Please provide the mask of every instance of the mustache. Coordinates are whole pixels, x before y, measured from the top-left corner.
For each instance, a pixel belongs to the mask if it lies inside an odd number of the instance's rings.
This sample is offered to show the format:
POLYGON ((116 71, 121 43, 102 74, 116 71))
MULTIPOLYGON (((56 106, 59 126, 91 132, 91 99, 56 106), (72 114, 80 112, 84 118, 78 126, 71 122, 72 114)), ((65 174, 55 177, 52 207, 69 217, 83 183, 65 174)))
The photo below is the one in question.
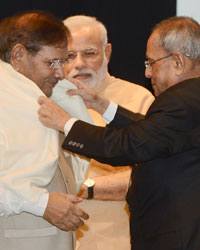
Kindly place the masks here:
POLYGON ((68 77, 72 77, 72 78, 76 76, 77 75, 85 74, 89 74, 93 77, 96 77, 96 72, 92 71, 94 70, 88 69, 83 69, 79 70, 73 69, 68 75, 68 77))

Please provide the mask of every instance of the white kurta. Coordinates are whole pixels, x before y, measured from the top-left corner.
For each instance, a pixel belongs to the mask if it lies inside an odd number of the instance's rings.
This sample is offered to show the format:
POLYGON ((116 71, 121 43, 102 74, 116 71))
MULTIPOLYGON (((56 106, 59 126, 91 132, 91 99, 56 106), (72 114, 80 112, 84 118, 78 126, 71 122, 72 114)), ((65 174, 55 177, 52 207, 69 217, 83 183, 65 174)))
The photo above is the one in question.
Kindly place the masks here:
MULTIPOLYGON (((13 69, 11 65, 0 61, 0 145, 0 183, 8 190, 20 197, 22 203, 18 204, 15 204, 13 213, 16 214, 23 211, 33 213, 34 206, 39 202, 42 193, 47 192, 44 188, 51 180, 56 170, 58 155, 58 132, 48 128, 45 128, 39 121, 37 112, 39 108, 39 104, 37 102, 38 97, 44 94, 33 82, 13 69)), ((10 202, 4 205, 7 206, 13 205, 10 202)), ((37 210, 34 211, 36 215, 37 210)))
MULTIPOLYGON (((13 69, 11 65, 0 61, 0 216, 0 249, 9 250, 13 249, 20 250, 34 250, 37 242, 38 249, 45 250, 70 250, 74 249, 71 232, 64 232, 51 225, 40 217, 43 213, 45 209, 48 196, 48 191, 53 192, 66 192, 71 186, 74 191, 74 174, 78 182, 78 190, 84 179, 84 174, 88 166, 88 161, 79 159, 79 157, 68 154, 64 158, 61 151, 58 159, 59 144, 58 131, 44 127, 39 121, 37 112, 40 106, 37 102, 39 96, 45 96, 35 83, 13 69)), ((91 122, 88 112, 81 99, 77 97, 69 100, 71 114, 91 122)))

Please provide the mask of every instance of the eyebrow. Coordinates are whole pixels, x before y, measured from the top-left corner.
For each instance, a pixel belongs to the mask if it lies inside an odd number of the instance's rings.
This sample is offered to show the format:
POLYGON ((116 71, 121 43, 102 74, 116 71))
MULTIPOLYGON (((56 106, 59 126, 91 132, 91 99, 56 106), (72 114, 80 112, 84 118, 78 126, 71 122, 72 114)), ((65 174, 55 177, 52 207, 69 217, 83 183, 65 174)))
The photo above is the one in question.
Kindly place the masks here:
POLYGON ((49 61, 59 61, 57 60, 64 61, 65 61, 69 58, 66 57, 62 59, 60 58, 51 58, 53 59, 48 58, 49 61))
MULTIPOLYGON (((80 51, 94 50, 98 50, 98 48, 94 47, 90 47, 86 48, 80 51)), ((74 52, 74 50, 68 50, 68 54, 70 52, 74 52)))

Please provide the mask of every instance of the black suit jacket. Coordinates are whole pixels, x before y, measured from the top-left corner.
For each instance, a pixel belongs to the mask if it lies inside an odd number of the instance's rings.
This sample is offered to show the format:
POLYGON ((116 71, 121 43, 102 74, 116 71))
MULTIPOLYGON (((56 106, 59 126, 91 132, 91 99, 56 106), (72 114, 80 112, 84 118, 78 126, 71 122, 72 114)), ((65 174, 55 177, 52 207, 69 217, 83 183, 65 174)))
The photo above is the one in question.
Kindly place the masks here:
POLYGON ((94 158, 100 161, 114 165, 133 165, 132 178, 132 184, 129 189, 127 197, 131 212, 131 221, 132 249, 141 250, 159 250, 200 249, 200 78, 185 80, 184 81, 170 88, 159 96, 151 106, 144 119, 135 121, 139 116, 119 107, 116 115, 113 121, 106 128, 96 127, 77 120, 64 142, 63 147, 68 150, 94 158))

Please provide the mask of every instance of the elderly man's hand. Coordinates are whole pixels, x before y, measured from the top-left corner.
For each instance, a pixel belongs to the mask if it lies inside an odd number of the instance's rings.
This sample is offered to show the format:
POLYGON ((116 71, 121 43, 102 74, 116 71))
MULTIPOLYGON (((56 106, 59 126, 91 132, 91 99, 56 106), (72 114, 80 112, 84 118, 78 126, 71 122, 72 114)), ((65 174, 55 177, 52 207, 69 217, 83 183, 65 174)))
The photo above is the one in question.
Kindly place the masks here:
POLYGON ((39 118, 40 122, 45 126, 57 130, 64 132, 64 127, 66 122, 71 118, 66 111, 63 110, 60 106, 50 99, 46 97, 42 96, 40 96, 38 100, 38 102, 41 106, 39 110, 38 109, 39 118))
POLYGON ((48 202, 47 207, 43 216, 43 218, 53 225, 64 231, 75 231, 78 227, 83 225, 84 223, 82 219, 87 219, 89 218, 88 214, 84 212, 81 208, 77 208, 79 207, 75 204, 82 201, 82 199, 72 195, 60 193, 50 193, 48 202))
POLYGON ((78 88, 76 89, 72 89, 67 91, 67 94, 72 95, 77 95, 81 96, 87 108, 91 108, 95 110, 102 115, 105 112, 109 105, 110 101, 107 99, 99 95, 95 90, 88 87, 87 86, 86 84, 81 81, 77 79, 70 79, 70 81, 78 88))

